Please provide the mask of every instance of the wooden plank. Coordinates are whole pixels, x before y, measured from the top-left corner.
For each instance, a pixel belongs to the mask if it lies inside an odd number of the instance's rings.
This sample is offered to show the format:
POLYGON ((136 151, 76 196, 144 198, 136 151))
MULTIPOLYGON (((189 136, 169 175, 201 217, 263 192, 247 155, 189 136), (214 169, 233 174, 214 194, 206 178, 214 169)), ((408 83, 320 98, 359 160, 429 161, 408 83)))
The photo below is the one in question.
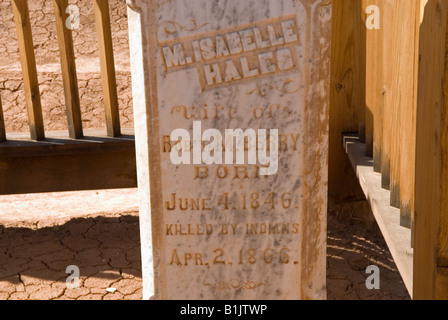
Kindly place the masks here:
MULTIPOLYGON (((396 101, 396 97, 393 98, 394 104, 392 109, 391 142, 392 148, 391 146, 390 165, 390 187, 391 197, 390 202, 391 206, 398 208, 400 207, 400 166, 399 168, 400 160, 400 135, 399 137, 400 129, 400 107, 396 101)), ((398 86, 398 80, 397 78, 395 81, 398 86)), ((395 88, 394 91, 398 91, 398 88, 395 88)))
POLYGON ((6 141, 6 133, 4 119, 3 111, 2 107, 1 96, 0 94, 0 142, 6 141))
POLYGON ((436 273, 436 297, 438 300, 442 300, 444 301, 448 300, 448 289, 447 291, 448 285, 448 268, 444 267, 442 268, 437 268, 436 273))
POLYGON ((390 172, 391 152, 392 146, 391 141, 392 119, 392 111, 394 106, 393 101, 393 95, 392 86, 397 73, 394 73, 398 60, 396 53, 397 49, 396 41, 397 37, 396 29, 397 25, 397 5, 398 1, 392 0, 385 0, 383 4, 383 28, 391 31, 384 34, 383 55, 383 129, 381 149, 381 184, 383 189, 390 190, 390 172))
POLYGON ((65 12, 68 6, 68 0, 53 0, 59 48, 62 72, 64 91, 69 132, 70 137, 74 139, 79 139, 83 137, 82 119, 81 114, 79 94, 75 59, 72 34, 71 30, 66 26, 66 22, 70 15, 65 12))
MULTIPOLYGON (((443 99, 442 104, 432 106, 435 107, 436 116, 433 120, 433 134, 431 142, 437 146, 437 164, 440 169, 438 176, 439 180, 437 185, 439 189, 438 193, 439 199, 439 205, 436 209, 436 222, 438 226, 436 249, 436 259, 437 263, 436 276, 436 294, 435 299, 443 300, 448 298, 448 203, 448 159, 446 155, 448 154, 448 115, 446 111, 448 107, 448 6, 447 1, 443 1, 443 5, 436 6, 437 13, 442 16, 438 16, 436 21, 439 21, 444 27, 442 36, 445 41, 443 48, 444 62, 443 68, 442 95, 443 99), (433 139, 437 136, 437 140, 433 139)), ((422 74, 426 71, 422 66, 422 74)), ((423 23, 426 24, 426 14, 423 23)), ((422 112, 424 110, 422 105, 422 112)))
POLYGON ((407 93, 402 93, 401 78, 402 67, 400 69, 401 62, 400 60, 403 53, 403 34, 404 30, 407 26, 402 22, 403 14, 401 10, 402 2, 401 0, 395 0, 394 21, 395 25, 393 31, 395 35, 395 46, 393 76, 392 82, 391 113, 391 124, 390 139, 391 143, 390 160, 390 189, 391 197, 390 202, 392 207, 400 208, 400 179, 401 139, 400 133, 401 123, 401 105, 402 95, 407 93))
MULTIPOLYGON (((385 55, 385 60, 389 67, 384 69, 393 70, 391 78, 386 72, 385 76, 389 78, 391 85, 391 94, 385 102, 384 128, 390 128, 390 132, 385 134, 389 137, 383 137, 385 153, 390 152, 390 169, 385 168, 386 173, 383 180, 383 187, 389 182, 391 193, 391 205, 401 209, 401 223, 403 227, 411 228, 411 211, 413 213, 415 153, 415 139, 416 83, 418 51, 416 47, 416 37, 418 33, 416 26, 416 17, 420 4, 414 1, 411 6, 407 0, 396 0, 395 5, 395 26, 393 30, 395 51, 392 55, 385 55)), ((387 167, 387 156, 383 155, 385 162, 384 166, 387 167)))
POLYGON ((403 32, 401 35, 403 39, 402 51, 400 55, 400 79, 403 87, 401 90, 400 115, 401 122, 400 129, 400 152, 401 156, 400 161, 400 209, 401 211, 400 222, 403 227, 412 228, 412 219, 414 208, 414 190, 415 168, 415 155, 416 121, 417 80, 418 70, 418 44, 419 28, 416 26, 419 19, 420 1, 414 1, 411 3, 405 0, 400 0, 400 9, 403 15, 401 23, 403 24, 403 32))
MULTIPOLYGON (((372 32, 367 32, 372 30, 366 30, 366 59, 365 65, 366 71, 366 94, 365 101, 366 105, 365 118, 365 136, 366 152, 366 156, 373 157, 373 139, 374 123, 373 106, 371 105, 372 87, 372 83, 374 83, 372 77, 371 66, 367 64, 370 62, 370 64, 375 60, 371 58, 372 54, 370 50, 372 49, 372 32), (368 44, 370 41, 370 47, 368 44)), ((368 6, 374 3, 374 0, 362 0, 363 10, 362 14, 366 16, 366 9, 368 6)), ((363 19, 367 21, 367 16, 363 19)))
POLYGON ((448 149, 448 117, 446 113, 448 102, 448 89, 447 85, 448 73, 448 66, 446 53, 448 49, 447 33, 448 21, 448 1, 428 0, 425 6, 424 15, 420 29, 419 44, 420 61, 419 63, 416 138, 415 203, 414 259, 414 299, 440 299, 445 298, 448 291, 448 282, 442 273, 448 266, 448 190, 448 162, 446 156, 448 149))
MULTIPOLYGON (((366 148, 367 156, 373 157, 374 163, 374 168, 375 172, 381 172, 381 153, 382 131, 382 105, 383 99, 382 95, 383 89, 382 87, 383 71, 382 67, 383 63, 383 19, 380 18, 380 29, 375 29, 367 30, 366 35, 366 148)), ((367 0, 365 10, 371 5, 376 5, 379 9, 379 13, 383 12, 382 7, 384 1, 378 0, 367 0)))
POLYGON ((117 138, 107 137, 102 130, 92 129, 85 130, 85 135, 83 139, 72 139, 67 136, 67 132, 63 131, 59 131, 47 132, 45 141, 30 141, 25 133, 9 133, 9 140, 0 145, 0 158, 15 157, 15 158, 31 156, 38 157, 36 156, 65 155, 76 155, 79 153, 102 153, 122 151, 128 151, 134 148, 134 137, 133 130, 125 128, 122 136, 117 138))
POLYGON ((134 147, 134 141, 129 137, 126 139, 118 140, 103 139, 95 137, 90 137, 83 140, 68 140, 47 138, 45 143, 33 143, 30 141, 19 141, 9 140, 1 144, 0 149, 0 158, 11 157, 43 156, 60 155, 71 155, 75 156, 80 153, 90 152, 91 154, 98 153, 113 152, 127 150, 134 147), (71 141, 81 141, 78 143, 71 143, 71 141))
POLYGON ((44 127, 42 114, 39 88, 34 51, 32 35, 29 16, 29 12, 27 0, 12 0, 14 14, 21 62, 24 84, 25 97, 28 113, 28 119, 30 128, 31 138, 34 140, 41 140, 45 139, 44 127))
POLYGON ((356 65, 354 72, 356 72, 356 77, 354 81, 354 98, 356 110, 356 116, 358 123, 358 130, 359 138, 362 143, 366 143, 366 29, 365 0, 360 1, 354 1, 353 6, 353 26, 354 46, 355 54, 354 61, 356 65))
POLYGON ((119 114, 115 71, 113 49, 109 10, 108 0, 94 0, 94 4, 95 20, 96 24, 100 58, 103 92, 105 108, 107 131, 109 136, 113 137, 117 137, 121 134, 119 114))
POLYGON ((59 154, 55 153, 45 156, 32 156, 0 158, 0 194, 14 194, 71 191, 125 188, 132 188, 137 187, 135 148, 131 150, 99 153, 79 152, 74 155, 59 154))
MULTIPOLYGON (((358 117, 353 117, 359 110, 364 108, 365 104, 359 101, 365 101, 362 96, 355 97, 359 93, 357 89, 360 82, 358 68, 362 67, 362 56, 356 55, 362 48, 355 48, 359 44, 354 36, 355 28, 359 28, 359 21, 360 17, 358 0, 334 0, 332 9, 333 13, 332 29, 338 31, 332 33, 332 40, 330 110, 329 176, 329 207, 331 212, 340 210, 342 205, 345 212, 350 209, 345 206, 363 202, 365 198, 341 143, 343 132, 358 132, 358 117)), ((365 31, 365 23, 360 30, 365 31)))
POLYGON ((45 141, 29 141, 27 133, 10 133, 7 141, 0 144, 0 194, 12 194, 46 192, 70 191, 136 187, 135 146, 133 129, 125 128, 121 137, 117 138, 107 137, 104 130, 92 129, 85 129, 85 138, 75 140, 69 138, 66 131, 57 131, 47 132, 45 141))
MULTIPOLYGON (((415 99, 415 135, 417 135, 417 107, 418 101, 419 79, 419 68, 420 54, 419 50, 420 42, 420 30, 421 24, 423 20, 425 9, 426 3, 427 5, 427 0, 418 0, 418 9, 417 7, 418 12, 416 15, 416 35, 415 39, 416 43, 416 48, 415 69, 416 71, 414 75, 415 77, 414 81, 415 99)), ((411 220, 412 242, 412 247, 414 247, 414 243, 415 239, 414 235, 415 231, 415 178, 415 166, 414 169, 414 207, 411 213, 411 220)), ((415 145, 417 142, 417 136, 415 139, 415 145)), ((414 160, 416 163, 416 154, 414 160)), ((416 144, 415 146, 415 153, 416 151, 416 144)))
POLYGON ((371 158, 365 156, 365 144, 360 143, 358 137, 354 135, 344 135, 344 145, 349 158, 357 175, 362 188, 371 206, 373 215, 380 230, 385 240, 402 278, 409 293, 412 297, 413 291, 413 254, 411 246, 411 231, 401 227, 399 223, 400 217, 400 209, 389 206, 390 192, 380 187, 381 177, 376 173, 374 173, 371 158))

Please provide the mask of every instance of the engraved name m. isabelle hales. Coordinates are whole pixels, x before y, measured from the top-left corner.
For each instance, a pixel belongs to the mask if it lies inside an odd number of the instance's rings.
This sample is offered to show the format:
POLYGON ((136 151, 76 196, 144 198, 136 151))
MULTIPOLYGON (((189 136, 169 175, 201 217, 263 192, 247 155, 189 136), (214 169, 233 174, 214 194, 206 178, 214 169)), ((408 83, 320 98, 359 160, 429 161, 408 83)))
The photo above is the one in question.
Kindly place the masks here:
POLYGON ((300 44, 300 40, 295 15, 286 17, 259 22, 249 25, 244 25, 227 29, 194 35, 181 38, 161 41, 159 45, 167 73, 173 72, 181 69, 197 67, 201 88, 212 87, 228 83, 290 70, 297 68, 297 48, 300 44))

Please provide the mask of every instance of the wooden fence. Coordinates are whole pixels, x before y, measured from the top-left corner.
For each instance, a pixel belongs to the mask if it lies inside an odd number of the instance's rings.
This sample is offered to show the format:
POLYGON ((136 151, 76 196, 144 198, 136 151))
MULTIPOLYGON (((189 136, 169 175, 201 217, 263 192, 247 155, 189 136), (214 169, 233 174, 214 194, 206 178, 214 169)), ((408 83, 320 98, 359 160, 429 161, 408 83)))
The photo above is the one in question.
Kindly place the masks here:
POLYGON ((448 299, 448 119, 445 115, 448 106, 447 63, 447 38, 448 2, 437 0, 333 0, 332 86, 331 91, 329 194, 331 204, 349 204, 367 198, 380 228, 383 233, 409 291, 414 299, 448 299), (374 12, 366 9, 373 4, 379 9, 380 29, 368 29, 374 12), (362 189, 358 186, 350 167, 354 168, 362 189), (364 154, 356 153, 362 149, 364 154))
MULTIPOLYGON (((12 0, 18 40, 23 76, 31 138, 38 141, 44 139, 45 135, 34 51, 33 41, 28 8, 28 0, 12 0)), ((62 73, 68 125, 70 138, 79 139, 83 137, 83 131, 74 50, 71 30, 66 26, 66 22, 70 17, 66 10, 68 6, 68 0, 53 0, 62 73)), ((121 136, 116 83, 108 0, 93 0, 98 39, 106 119, 107 131, 109 137, 117 137, 121 136)))
POLYGON ((54 8, 68 127, 68 136, 45 132, 42 111, 32 32, 29 15, 28 0, 11 0, 11 9, 14 13, 23 78, 24 89, 31 140, 13 139, 18 135, 11 135, 11 139, 6 140, 5 124, 0 101, 0 194, 35 192, 114 188, 136 186, 136 172, 134 138, 132 134, 122 135, 119 114, 116 80, 108 0, 93 0, 99 52, 105 112, 105 125, 108 137, 103 137, 97 132, 90 132, 89 136, 85 135, 83 128, 72 33, 65 23, 71 18, 67 12, 68 0, 52 0, 54 8))

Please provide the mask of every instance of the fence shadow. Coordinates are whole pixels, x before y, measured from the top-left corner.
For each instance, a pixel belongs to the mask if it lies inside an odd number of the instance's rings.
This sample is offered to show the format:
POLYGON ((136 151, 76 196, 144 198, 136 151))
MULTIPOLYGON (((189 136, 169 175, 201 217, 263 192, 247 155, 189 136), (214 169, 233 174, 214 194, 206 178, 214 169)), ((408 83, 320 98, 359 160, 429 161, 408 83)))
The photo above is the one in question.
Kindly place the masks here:
POLYGON ((124 274, 128 277, 141 277, 140 254, 140 243, 138 217, 134 216, 124 216, 117 218, 102 217, 83 219, 73 219, 63 225, 34 230, 27 228, 7 228, 0 226, 0 292, 3 291, 1 287, 7 283, 16 284, 25 283, 25 279, 40 279, 49 282, 65 282, 69 274, 66 273, 66 268, 71 265, 79 266, 81 281, 88 277, 103 279, 115 279, 124 274))
MULTIPOLYGON (((135 278, 134 286, 141 286, 141 266, 139 224, 138 216, 127 216, 118 217, 104 217, 80 219, 73 219, 63 225, 33 230, 29 228, 7 228, 0 225, 0 293, 8 291, 17 291, 19 286, 34 287, 55 286, 64 287, 67 277, 66 268, 71 265, 76 265, 80 270, 81 286, 90 288, 90 292, 103 292, 107 284, 114 283, 124 278, 135 278)), ((410 299, 408 294, 386 245, 381 237, 356 224, 351 225, 347 220, 342 221, 330 215, 328 229, 327 262, 327 282, 328 296, 329 300, 348 299, 353 300, 410 299), (368 290, 365 286, 365 281, 368 276, 364 270, 370 265, 377 265, 381 272, 381 290, 368 290)), ((66 296, 71 293, 60 291, 59 295, 66 296)), ((53 297, 51 292, 48 297, 53 297)))
POLYGON ((410 297, 394 261, 386 244, 381 235, 374 231, 374 225, 367 228, 363 226, 356 221, 350 222, 349 218, 341 219, 329 214, 328 221, 327 250, 327 292, 329 300, 410 300, 410 297), (366 274, 366 268, 371 265, 378 266, 380 273, 380 289, 369 290, 366 286, 366 281, 370 274, 366 274))

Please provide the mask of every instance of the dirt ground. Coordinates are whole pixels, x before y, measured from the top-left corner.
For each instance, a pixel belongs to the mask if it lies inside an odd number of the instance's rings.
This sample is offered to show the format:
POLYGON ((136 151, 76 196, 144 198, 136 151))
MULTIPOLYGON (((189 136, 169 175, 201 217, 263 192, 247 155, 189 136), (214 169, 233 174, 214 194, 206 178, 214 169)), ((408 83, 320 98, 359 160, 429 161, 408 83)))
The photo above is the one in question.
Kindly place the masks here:
MULTIPOLYGON (((137 300, 142 298, 142 285, 138 214, 136 189, 106 190, 28 195, 0 196, 0 300, 22 300, 26 299, 43 300, 75 299, 104 300, 137 300), (80 271, 80 287, 76 289, 68 289, 66 285, 66 267, 76 265, 80 271)), ((327 272, 328 300, 401 300, 410 298, 383 239, 358 225, 340 221, 330 215, 328 225, 327 272), (366 277, 365 271, 368 265, 377 265, 380 269, 380 290, 368 290, 365 285, 366 277)))

